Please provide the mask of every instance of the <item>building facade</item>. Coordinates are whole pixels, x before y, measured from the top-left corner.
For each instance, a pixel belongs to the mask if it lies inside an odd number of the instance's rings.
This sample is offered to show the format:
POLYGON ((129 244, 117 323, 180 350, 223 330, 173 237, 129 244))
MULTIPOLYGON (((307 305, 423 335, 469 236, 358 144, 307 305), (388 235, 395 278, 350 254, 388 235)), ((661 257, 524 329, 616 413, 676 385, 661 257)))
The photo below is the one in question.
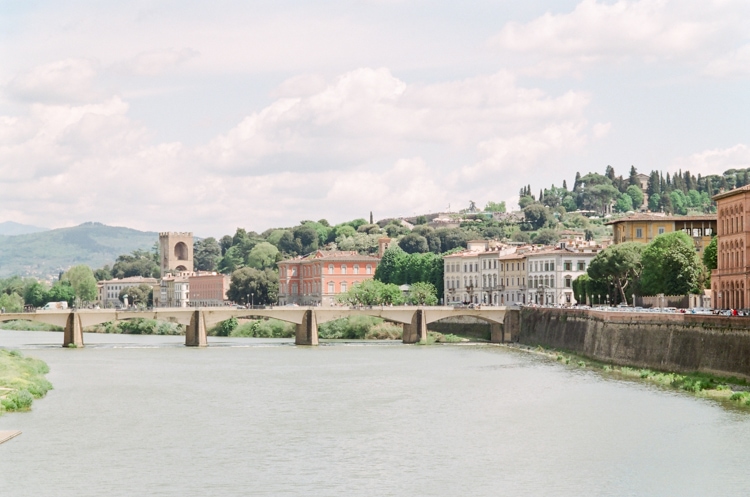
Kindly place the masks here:
POLYGON ((99 297, 100 305, 104 308, 115 308, 124 305, 119 299, 120 291, 134 286, 145 285, 152 287, 157 284, 156 278, 146 278, 139 276, 125 278, 100 281, 98 285, 99 297))
POLYGON ((513 253, 504 255, 499 257, 499 278, 501 286, 500 291, 500 305, 517 305, 526 303, 526 280, 527 276, 526 265, 526 258, 532 251, 532 247, 520 247, 513 253))
POLYGON ((161 276, 164 277, 168 274, 187 273, 192 273, 194 269, 193 260, 193 234, 189 232, 163 232, 159 234, 160 262, 161 276))
POLYGON ((748 248, 750 244, 750 223, 745 223, 745 213, 750 213, 750 185, 716 195, 712 198, 717 204, 717 223, 718 227, 717 252, 717 269, 713 270, 711 277, 712 299, 712 305, 719 309, 744 309, 750 306, 750 266, 748 262, 748 248))
POLYGON ((688 234, 693 240, 697 251, 702 254, 716 233, 717 223, 717 218, 715 214, 689 216, 668 216, 656 214, 637 214, 611 221, 605 224, 612 226, 615 244, 633 241, 643 243, 650 243, 653 239, 661 234, 682 231, 688 234))
POLYGON ((516 248, 511 246, 502 244, 492 240, 474 240, 467 243, 467 249, 444 257, 444 295, 445 303, 450 304, 454 303, 500 305, 502 292, 500 284, 499 267, 499 258, 506 254, 515 252, 516 248))
POLYGON ((337 296, 348 291, 355 284, 373 278, 380 259, 373 256, 359 254, 355 251, 319 251, 314 254, 304 257, 300 257, 279 262, 279 305, 315 305, 328 306, 335 305, 337 296))
POLYGON ((214 272, 198 272, 188 276, 188 293, 189 305, 195 307, 213 307, 224 306, 227 300, 227 292, 229 288, 230 280, 230 276, 214 272))
POLYGON ((529 252, 526 257, 528 289, 527 302, 543 305, 573 305, 577 303, 573 292, 572 283, 578 276, 586 273, 592 259, 600 252, 601 248, 595 245, 586 245, 574 248, 561 243, 558 247, 529 252))

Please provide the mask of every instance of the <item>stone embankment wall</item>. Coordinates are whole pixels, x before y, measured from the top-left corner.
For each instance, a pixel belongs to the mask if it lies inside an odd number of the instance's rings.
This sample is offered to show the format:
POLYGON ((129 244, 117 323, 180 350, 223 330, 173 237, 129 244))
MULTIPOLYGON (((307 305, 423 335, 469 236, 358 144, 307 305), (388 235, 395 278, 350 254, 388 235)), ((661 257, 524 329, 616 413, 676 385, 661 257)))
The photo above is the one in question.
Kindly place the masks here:
POLYGON ((522 310, 518 342, 528 345, 562 349, 583 355, 593 359, 620 365, 678 372, 700 371, 725 376, 736 376, 750 379, 750 318, 684 314, 632 313, 604 312, 591 310, 545 309, 527 308, 522 310))

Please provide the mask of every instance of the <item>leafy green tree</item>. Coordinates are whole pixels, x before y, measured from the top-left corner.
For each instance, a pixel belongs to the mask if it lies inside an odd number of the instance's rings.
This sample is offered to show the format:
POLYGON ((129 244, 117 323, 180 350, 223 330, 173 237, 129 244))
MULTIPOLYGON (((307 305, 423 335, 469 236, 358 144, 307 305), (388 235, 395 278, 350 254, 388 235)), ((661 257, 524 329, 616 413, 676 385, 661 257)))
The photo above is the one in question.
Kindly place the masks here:
POLYGON ((527 232, 519 231, 515 231, 517 232, 514 232, 511 238, 513 242, 527 243, 531 243, 531 237, 529 233, 527 232))
POLYGON ((290 255, 297 255, 298 251, 298 247, 295 240, 292 232, 285 229, 279 238, 277 246, 280 251, 285 254, 290 255))
POLYGON ((47 290, 45 286, 38 282, 34 282, 34 283, 25 289, 24 296, 24 300, 26 304, 31 305, 35 307, 41 307, 48 302, 48 294, 47 290))
POLYGON ((222 250, 218 241, 214 237, 210 237, 194 242, 194 266, 197 271, 215 271, 217 268, 222 256, 222 250))
POLYGON ((398 243, 399 247, 407 253, 423 253, 429 251, 429 245, 426 238, 415 233, 410 233, 402 238, 398 243))
POLYGON ((714 236, 709 244, 704 251, 703 256, 703 262, 707 270, 711 271, 712 270, 717 269, 718 265, 717 260, 717 238, 718 237, 714 236))
POLYGON ((498 202, 488 201, 484 209, 485 212, 498 212, 502 213, 506 212, 506 205, 504 201, 498 202))
POLYGON ((225 337, 230 336, 232 332, 238 327, 238 320, 234 317, 233 317, 221 322, 216 326, 215 331, 216 336, 220 336, 225 337))
POLYGON ((627 302, 626 289, 637 287, 643 268, 642 258, 645 245, 637 242, 627 242, 611 246, 599 253, 592 261, 587 272, 591 279, 614 285, 621 302, 627 302))
POLYGON ((435 234, 441 239, 441 250, 443 253, 459 248, 467 248, 467 243, 470 238, 465 231, 459 228, 442 228, 435 230, 435 234))
POLYGON ((106 265, 94 271, 94 276, 97 281, 101 281, 108 280, 112 279, 112 274, 111 269, 109 265, 106 265))
POLYGON ((253 294, 253 301, 257 304, 267 305, 275 303, 278 299, 279 280, 277 272, 270 269, 260 270, 249 267, 244 267, 233 272, 231 276, 230 286, 227 293, 228 298, 235 302, 242 302, 249 303, 248 295, 253 294))
POLYGON ((584 209, 588 210, 592 210, 602 215, 608 205, 609 206, 612 200, 618 197, 620 193, 617 188, 614 187, 610 178, 594 173, 590 173, 581 178, 579 183, 580 189, 581 204, 584 209))
POLYGON ((68 282, 73 289, 76 296, 79 302, 90 302, 96 300, 97 296, 97 282, 90 267, 86 265, 79 265, 71 268, 62 275, 61 282, 68 282))
POLYGON ((399 246, 392 246, 385 251, 381 260, 376 269, 374 277, 375 279, 385 283, 391 283, 402 284, 402 272, 407 255, 399 246))
POLYGON ((123 278, 136 276, 160 278, 160 270, 158 254, 151 252, 140 250, 135 250, 130 254, 120 255, 113 266, 112 271, 112 275, 116 278, 123 278))
POLYGON ((551 217, 550 211, 544 206, 542 204, 534 203, 523 209, 524 216, 527 222, 535 229, 539 229, 543 227, 551 217))
POLYGON ((293 229, 293 233, 298 254, 308 254, 317 250, 319 246, 318 235, 316 230, 309 226, 299 226, 293 229))
POLYGON ((240 268, 244 265, 244 259, 243 259, 240 246, 231 246, 223 256, 218 265, 219 271, 224 274, 230 274, 240 268))
POLYGON ((622 193, 619 197, 615 203, 614 207, 616 212, 625 212, 632 211, 634 207, 634 202, 628 193, 622 193))
POLYGON ((521 210, 523 210, 530 205, 534 204, 535 202, 534 198, 530 195, 523 195, 525 196, 521 196, 518 203, 521 210))
POLYGON ((339 295, 337 299, 339 302, 351 305, 401 305, 404 301, 402 293, 397 285, 391 284, 387 284, 377 280, 366 280, 355 284, 344 293, 339 295))
POLYGON ((121 302, 125 303, 124 298, 127 294, 128 300, 128 304, 138 307, 146 306, 150 308, 153 304, 153 288, 150 286, 145 284, 141 284, 136 286, 132 286, 121 289, 118 297, 121 302))
POLYGON ((644 199, 644 195, 639 182, 636 184, 632 184, 627 188, 626 192, 632 200, 633 206, 636 209, 640 208, 643 203, 644 199))
POLYGON ((273 245, 267 242, 261 242, 252 249, 249 254, 247 260, 247 265, 256 269, 260 269, 273 268, 277 261, 277 257, 279 254, 279 250, 273 245))
POLYGON ((0 308, 2 308, 7 312, 13 313, 22 312, 24 308, 24 300, 21 296, 16 293, 6 294, 8 293, 0 293, 0 308))
POLYGON ((222 257, 226 252, 233 244, 233 239, 230 235, 226 235, 221 238, 220 243, 222 257))
POLYGON ((330 225, 329 227, 319 222, 311 221, 304 221, 300 224, 305 227, 312 228, 317 233, 318 239, 318 246, 324 245, 328 240, 329 235, 331 231, 330 225))
POLYGON ((668 295, 683 295, 689 293, 696 293, 700 291, 700 278, 702 270, 702 265, 696 253, 692 239, 685 232, 679 231, 661 235, 655 238, 646 248, 643 253, 642 291, 646 295, 654 295, 662 293, 668 295))
POLYGON ((437 292, 435 287, 432 283, 426 282, 416 282, 410 286, 410 289, 406 301, 411 305, 436 305, 438 302, 437 292))
POLYGON ((556 243, 559 239, 559 235, 557 231, 549 228, 545 228, 538 231, 536 235, 533 240, 535 244, 548 245, 552 245, 556 243))
POLYGON ((47 302, 59 302, 66 301, 70 307, 74 306, 76 295, 74 290, 68 281, 56 281, 47 294, 47 302))

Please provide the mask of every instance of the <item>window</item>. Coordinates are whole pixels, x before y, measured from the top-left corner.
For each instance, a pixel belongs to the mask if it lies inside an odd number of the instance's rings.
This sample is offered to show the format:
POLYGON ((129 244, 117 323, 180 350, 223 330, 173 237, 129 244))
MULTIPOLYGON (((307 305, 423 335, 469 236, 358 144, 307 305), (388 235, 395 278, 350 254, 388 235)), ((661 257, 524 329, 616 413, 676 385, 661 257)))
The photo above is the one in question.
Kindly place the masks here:
POLYGON ((334 274, 334 266, 333 264, 329 264, 328 269, 328 274, 334 274))
POLYGON ((341 274, 347 274, 347 267, 346 265, 342 265, 341 268, 341 274))
POLYGON ((570 276, 566 276, 565 279, 565 287, 567 288, 571 288, 572 284, 572 280, 570 276))
POLYGON ((366 268, 366 274, 372 274, 372 267, 371 265, 367 265, 366 268))
POLYGON ((555 269, 555 264, 554 262, 550 262, 550 271, 554 271, 555 269))
POLYGON ((665 232, 665 228, 663 227, 659 227, 658 230, 658 234, 660 235, 664 233, 665 232))
POLYGON ((347 282, 341 282, 341 293, 345 293, 347 290, 347 282))
POLYGON ((487 269, 486 266, 486 260, 483 260, 483 265, 482 263, 483 269, 487 269))
POLYGON ((577 270, 580 271, 585 271, 585 262, 579 261, 577 265, 577 270))
POLYGON ((544 265, 544 271, 549 271, 549 262, 545 262, 544 265))
POLYGON ((353 270, 354 268, 354 274, 359 274, 359 265, 354 265, 353 270))
POLYGON ((636 238, 643 238, 643 232, 642 228, 636 228, 636 238))
POLYGON ((572 262, 570 261, 565 261, 563 265, 564 265, 564 270, 567 271, 571 271, 572 269, 572 262))

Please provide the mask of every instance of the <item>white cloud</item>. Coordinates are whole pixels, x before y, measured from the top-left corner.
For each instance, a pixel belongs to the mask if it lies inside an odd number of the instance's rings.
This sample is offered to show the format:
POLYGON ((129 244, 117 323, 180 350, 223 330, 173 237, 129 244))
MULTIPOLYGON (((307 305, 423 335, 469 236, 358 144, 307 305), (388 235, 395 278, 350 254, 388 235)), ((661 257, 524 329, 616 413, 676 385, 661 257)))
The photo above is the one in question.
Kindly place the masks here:
POLYGON ((66 59, 38 66, 29 71, 14 77, 7 86, 6 90, 12 97, 30 102, 59 103, 80 103, 94 100, 95 94, 92 88, 92 82, 96 75, 96 64, 86 59, 66 59))
POLYGON ((670 169, 675 172, 677 169, 688 170, 695 175, 702 174, 700 175, 720 174, 729 169, 741 168, 744 169, 750 167, 750 146, 741 143, 728 148, 704 150, 691 155, 687 157, 676 160, 670 169))
POLYGON ((560 14, 547 13, 527 23, 509 22, 489 42, 490 46, 503 51, 530 54, 535 58, 526 62, 531 74, 546 74, 553 77, 569 72, 575 72, 594 63, 615 64, 629 59, 650 62, 678 60, 690 65, 708 63, 747 38, 747 3, 734 0, 621 0, 611 3, 598 0, 582 0, 571 12, 560 14))
POLYGON ((284 96, 249 116, 227 132, 196 148, 178 143, 154 143, 152 132, 128 117, 128 103, 115 96, 96 104, 78 105, 32 104, 26 116, 0 116, 0 176, 6 187, 13 183, 13 193, 4 197, 0 219, 26 207, 24 222, 49 224, 49 212, 64 212, 70 221, 99 220, 151 229, 186 229, 216 235, 244 226, 253 229, 292 224, 306 217, 327 217, 334 221, 364 216, 371 210, 381 217, 444 209, 451 202, 506 198, 515 194, 520 171, 533 171, 543 177, 555 171, 555 158, 579 151, 584 144, 601 134, 602 124, 590 129, 583 114, 590 97, 573 91, 553 96, 541 90, 519 87, 511 75, 504 73, 430 85, 408 84, 384 69, 362 68, 345 73, 327 83, 312 82, 285 86, 284 96))
POLYGON ((199 56, 198 52, 189 48, 176 49, 172 48, 168 49, 144 51, 138 54, 134 57, 123 64, 126 69, 140 75, 156 75, 176 68, 182 65, 188 61, 199 56))
POLYGON ((747 44, 720 57, 709 63, 705 69, 704 74, 711 76, 721 78, 741 77, 750 75, 750 44, 747 44))

